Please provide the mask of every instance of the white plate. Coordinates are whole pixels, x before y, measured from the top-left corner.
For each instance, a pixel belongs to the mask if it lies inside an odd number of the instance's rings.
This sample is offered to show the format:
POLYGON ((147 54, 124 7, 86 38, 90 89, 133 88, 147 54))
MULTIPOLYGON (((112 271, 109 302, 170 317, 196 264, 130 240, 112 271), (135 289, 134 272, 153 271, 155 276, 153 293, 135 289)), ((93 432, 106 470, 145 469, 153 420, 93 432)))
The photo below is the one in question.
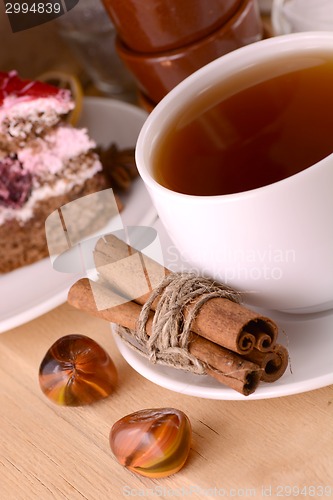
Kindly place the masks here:
MULTIPOLYGON (((260 383, 255 392, 249 396, 245 396, 219 383, 210 377, 190 374, 176 369, 150 363, 142 356, 129 347, 114 333, 115 340, 119 350, 128 363, 139 373, 151 381, 163 387, 183 394, 210 399, 227 400, 242 400, 261 399, 279 397, 308 391, 324 387, 333 383, 333 310, 325 313, 316 313, 305 315, 286 314, 270 311, 259 311, 275 320, 279 328, 278 342, 286 346, 290 356, 290 364, 283 376, 274 383, 260 383)), ((160 239, 163 248, 165 265, 175 271, 185 269, 186 265, 173 245, 160 221, 158 219, 154 225, 160 239)))
MULTIPOLYGON (((60 273, 54 270, 48 258, 34 264, 0 276, 0 333, 20 325, 37 317, 66 301, 68 291, 70 287, 80 276, 60 273)), ((137 107, 123 102, 102 98, 86 98, 79 126, 87 127, 91 136, 98 143, 106 146, 114 141, 121 147, 134 147, 139 132, 148 114, 137 107)), ((130 196, 130 205, 125 198, 125 209, 122 214, 122 219, 125 225, 136 225, 146 217, 146 223, 149 225, 156 212, 150 212, 151 206, 147 192, 141 181, 137 180, 133 185, 130 196)))

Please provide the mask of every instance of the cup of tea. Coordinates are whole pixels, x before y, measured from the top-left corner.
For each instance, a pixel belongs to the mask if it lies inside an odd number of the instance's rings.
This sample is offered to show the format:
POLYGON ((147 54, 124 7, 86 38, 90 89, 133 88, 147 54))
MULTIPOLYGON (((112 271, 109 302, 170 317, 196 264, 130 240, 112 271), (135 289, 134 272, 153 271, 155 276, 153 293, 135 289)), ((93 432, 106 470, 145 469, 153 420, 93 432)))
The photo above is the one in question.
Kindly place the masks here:
POLYGON ((239 290, 247 303, 261 307, 298 313, 327 310, 333 306, 333 227, 330 220, 333 212, 333 137, 333 32, 308 32, 287 35, 260 41, 227 54, 198 70, 174 88, 151 112, 140 133, 136 148, 136 160, 140 175, 147 187, 160 218, 183 259, 200 274, 210 276, 239 290))

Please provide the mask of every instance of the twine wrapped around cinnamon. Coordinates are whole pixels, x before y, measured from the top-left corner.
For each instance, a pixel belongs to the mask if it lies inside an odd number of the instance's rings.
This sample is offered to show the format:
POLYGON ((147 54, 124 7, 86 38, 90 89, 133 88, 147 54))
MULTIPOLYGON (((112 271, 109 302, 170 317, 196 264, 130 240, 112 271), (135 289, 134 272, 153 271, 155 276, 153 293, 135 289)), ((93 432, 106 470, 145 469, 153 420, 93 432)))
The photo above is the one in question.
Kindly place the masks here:
MULTIPOLYGON (((221 287, 215 285, 207 291, 211 293, 208 301, 205 297, 207 282, 202 286, 197 286, 198 276, 192 276, 196 289, 192 290, 187 273, 182 283, 189 290, 181 293, 181 287, 176 291, 172 291, 174 297, 180 293, 187 297, 183 302, 182 312, 185 322, 190 316, 191 320, 191 330, 199 335, 228 349, 239 354, 245 355, 250 353, 254 347, 262 351, 270 351, 276 343, 278 332, 277 326, 272 320, 248 309, 239 304, 239 295, 227 287, 223 285, 223 296, 220 291, 221 287), (196 314, 191 314, 194 309, 196 314)), ((95 247, 94 258, 96 267, 100 275, 112 289, 117 291, 122 295, 131 297, 133 284, 145 278, 147 285, 154 283, 149 292, 134 298, 136 303, 143 305, 147 302, 152 291, 160 281, 161 274, 165 276, 171 275, 170 271, 112 234, 99 239, 95 247), (123 267, 120 275, 114 275, 112 264, 120 261, 127 263, 123 267), (135 255, 139 259, 141 266, 132 266, 128 258, 135 255)), ((155 311, 159 298, 158 292, 153 300, 149 300, 149 307, 155 311)))

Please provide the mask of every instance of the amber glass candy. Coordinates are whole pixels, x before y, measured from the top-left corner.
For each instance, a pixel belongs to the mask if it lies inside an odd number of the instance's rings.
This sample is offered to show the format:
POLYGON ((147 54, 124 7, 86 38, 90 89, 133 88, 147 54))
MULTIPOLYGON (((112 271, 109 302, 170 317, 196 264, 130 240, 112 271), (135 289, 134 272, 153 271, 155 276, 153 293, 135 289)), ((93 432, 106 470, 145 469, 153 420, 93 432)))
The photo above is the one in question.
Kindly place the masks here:
POLYGON ((39 371, 39 383, 44 394, 51 400, 59 405, 74 406, 87 405, 109 396, 114 390, 117 380, 117 372, 113 362, 110 357, 101 346, 92 339, 83 335, 73 334, 58 339, 50 348, 41 363, 39 371))
POLYGON ((120 464, 141 475, 153 478, 165 477, 175 473, 183 467, 190 451, 192 430, 189 419, 182 411, 172 408, 159 408, 157 409, 144 409, 128 415, 117 421, 113 426, 110 433, 110 443, 111 449, 120 464))

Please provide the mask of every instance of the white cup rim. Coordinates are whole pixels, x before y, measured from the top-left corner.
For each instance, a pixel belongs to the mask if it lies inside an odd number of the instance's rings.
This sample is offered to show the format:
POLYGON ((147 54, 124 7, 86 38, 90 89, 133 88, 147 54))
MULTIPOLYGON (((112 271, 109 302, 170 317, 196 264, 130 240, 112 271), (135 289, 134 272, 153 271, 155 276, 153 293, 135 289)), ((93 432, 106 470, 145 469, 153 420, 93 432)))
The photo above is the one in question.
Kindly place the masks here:
MULTIPOLYGON (((333 32, 315 31, 282 35, 255 42, 224 55, 201 68, 181 82, 164 97, 150 113, 141 130, 137 141, 135 154, 137 167, 140 175, 146 185, 163 195, 199 200, 204 203, 215 202, 220 199, 229 200, 250 197, 278 188, 285 183, 295 182, 296 178, 307 176, 310 171, 314 173, 317 169, 326 168, 326 162, 332 162, 333 153, 307 168, 293 175, 271 184, 246 191, 219 195, 193 195, 176 192, 158 183, 154 178, 147 167, 148 159, 151 153, 151 147, 147 149, 146 143, 151 141, 153 148, 161 129, 161 121, 171 123, 179 113, 179 110, 186 108, 188 102, 196 95, 216 85, 220 80, 221 72, 230 65, 247 70, 259 62, 271 57, 271 48, 280 56, 301 52, 316 51, 322 48, 332 50, 333 56, 333 32), (248 62, 246 67, 239 65, 247 58, 248 62), (175 112, 175 104, 179 106, 175 112)), ((163 129, 168 127, 163 125, 163 129)))

